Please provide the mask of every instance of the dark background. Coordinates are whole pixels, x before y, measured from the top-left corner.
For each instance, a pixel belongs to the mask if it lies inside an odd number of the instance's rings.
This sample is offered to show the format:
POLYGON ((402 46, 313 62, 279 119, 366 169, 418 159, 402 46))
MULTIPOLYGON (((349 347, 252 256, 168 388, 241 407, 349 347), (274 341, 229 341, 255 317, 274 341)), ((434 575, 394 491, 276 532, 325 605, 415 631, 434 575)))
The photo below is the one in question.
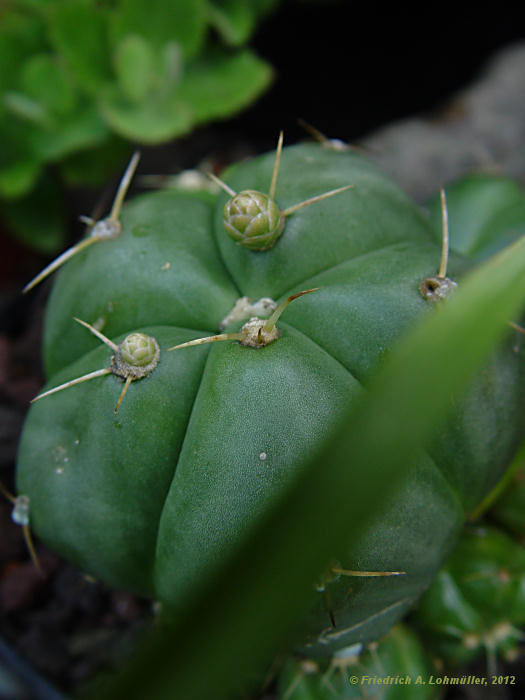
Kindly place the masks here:
POLYGON ((228 128, 240 130, 250 138, 271 136, 274 141, 279 128, 285 128, 290 141, 305 137, 303 133, 295 121, 300 116, 331 136, 354 141, 382 125, 401 118, 435 109, 452 94, 472 81, 492 54, 501 47, 525 38, 525 7, 520 2, 475 3, 469 7, 467 3, 359 3, 346 0, 284 0, 275 14, 264 24, 252 44, 276 69, 276 79, 272 89, 251 109, 229 124, 228 128))

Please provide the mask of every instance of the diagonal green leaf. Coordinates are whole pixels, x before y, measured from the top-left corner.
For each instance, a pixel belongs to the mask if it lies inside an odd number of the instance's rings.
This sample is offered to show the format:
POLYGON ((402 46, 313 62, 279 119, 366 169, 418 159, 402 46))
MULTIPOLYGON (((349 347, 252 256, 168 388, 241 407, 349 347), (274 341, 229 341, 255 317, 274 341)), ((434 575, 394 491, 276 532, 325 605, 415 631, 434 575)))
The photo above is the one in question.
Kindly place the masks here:
POLYGON ((395 497, 392 487, 399 476, 405 473, 418 449, 439 429, 450 404, 450 397, 463 389, 508 329, 506 320, 515 316, 525 300, 525 238, 466 278, 454 298, 427 316, 390 354, 363 398, 304 470, 273 512, 247 534, 236 555, 224 563, 223 573, 196 589, 184 614, 149 638, 123 674, 97 690, 97 699, 136 698, 191 700, 231 698, 250 672, 290 639, 296 621, 312 596, 312 583, 326 562, 327 554, 347 546, 359 535, 370 514, 369 504, 375 500, 375 514, 385 499, 395 497), (357 463, 364 478, 357 484, 352 466, 357 463))

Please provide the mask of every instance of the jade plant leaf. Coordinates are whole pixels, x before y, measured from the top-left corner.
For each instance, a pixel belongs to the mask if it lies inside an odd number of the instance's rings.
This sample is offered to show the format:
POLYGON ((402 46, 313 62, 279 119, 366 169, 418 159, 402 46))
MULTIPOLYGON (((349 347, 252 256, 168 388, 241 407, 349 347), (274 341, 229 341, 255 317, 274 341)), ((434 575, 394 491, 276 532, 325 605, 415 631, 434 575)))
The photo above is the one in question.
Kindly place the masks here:
POLYGON ((256 24, 256 19, 255 8, 253 3, 248 4, 242 0, 208 0, 206 3, 206 8, 208 20, 215 30, 220 34, 222 39, 228 44, 235 46, 243 45, 250 36, 256 24))
MULTIPOLYGON (((157 145, 188 133, 200 123, 230 115, 251 103, 269 84, 271 71, 265 62, 241 48, 260 18, 271 9, 272 2, 257 2, 243 10, 236 3, 225 9, 237 31, 234 48, 220 33, 213 32, 206 0, 119 0, 103 4, 95 0, 49 0, 45 2, 14 0, 3 10, 0 31, 0 132, 4 146, 0 155, 0 197, 19 198, 29 193, 45 166, 63 162, 81 152, 96 152, 101 161, 99 171, 105 173, 112 162, 112 153, 97 148, 113 139, 157 145)), ((60 171, 67 173, 70 164, 64 164, 60 171)), ((76 182, 83 180, 77 169, 76 182)))
POLYGON ((174 2, 167 0, 119 0, 117 11, 114 15, 111 29, 113 41, 118 41, 128 35, 139 35, 156 47, 160 47, 169 42, 175 41, 179 43, 185 55, 190 56, 197 54, 201 47, 204 37, 206 26, 204 7, 204 0, 178 0, 174 2))
POLYGON ((64 2, 54 3, 49 14, 49 31, 52 44, 57 53, 63 57, 79 84, 88 91, 95 93, 111 78, 110 46, 107 34, 107 10, 88 1, 67 0, 64 2))
POLYGON ((249 50, 244 50, 230 56, 216 52, 211 52, 188 65, 180 84, 178 92, 179 97, 191 105, 193 117, 198 123, 217 118, 222 118, 250 104, 271 82, 272 72, 268 65, 249 50))

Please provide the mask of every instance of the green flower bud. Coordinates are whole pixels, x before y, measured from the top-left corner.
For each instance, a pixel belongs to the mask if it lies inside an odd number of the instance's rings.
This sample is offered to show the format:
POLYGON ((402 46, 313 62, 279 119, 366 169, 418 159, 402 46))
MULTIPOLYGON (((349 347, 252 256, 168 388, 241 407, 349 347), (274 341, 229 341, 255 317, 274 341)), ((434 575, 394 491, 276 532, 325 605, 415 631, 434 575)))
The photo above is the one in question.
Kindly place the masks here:
POLYGON ((285 219, 277 205, 268 195, 252 190, 244 190, 232 197, 226 204, 224 208, 224 226, 229 236, 240 245, 248 249, 262 251, 271 248, 283 232, 285 219))
POLYGON ((158 362, 160 351, 157 341, 152 337, 139 332, 135 332, 128 335, 119 346, 112 360, 112 369, 115 374, 125 378, 131 377, 137 379, 145 376, 151 372, 156 366, 158 362))
POLYGON ((153 338, 142 333, 132 333, 125 338, 120 347, 120 353, 124 361, 128 364, 142 367, 151 363, 155 357, 156 349, 153 338))

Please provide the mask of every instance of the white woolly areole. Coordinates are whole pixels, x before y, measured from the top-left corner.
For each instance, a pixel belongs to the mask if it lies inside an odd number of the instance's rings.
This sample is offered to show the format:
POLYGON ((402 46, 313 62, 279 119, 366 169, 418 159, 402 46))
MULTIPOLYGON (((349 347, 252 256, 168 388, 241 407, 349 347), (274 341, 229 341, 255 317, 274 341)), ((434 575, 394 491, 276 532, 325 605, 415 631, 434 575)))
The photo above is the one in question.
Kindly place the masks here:
POLYGON ((219 323, 219 329, 222 330, 232 323, 256 316, 269 316, 276 308, 278 304, 270 298, 262 298, 252 304, 252 300, 246 296, 239 298, 232 309, 224 319, 219 323))
POLYGON ((264 329, 266 322, 264 319, 253 317, 241 327, 241 338, 239 341, 242 346, 257 348, 263 347, 274 341, 279 337, 280 333, 275 325, 270 332, 264 329))

